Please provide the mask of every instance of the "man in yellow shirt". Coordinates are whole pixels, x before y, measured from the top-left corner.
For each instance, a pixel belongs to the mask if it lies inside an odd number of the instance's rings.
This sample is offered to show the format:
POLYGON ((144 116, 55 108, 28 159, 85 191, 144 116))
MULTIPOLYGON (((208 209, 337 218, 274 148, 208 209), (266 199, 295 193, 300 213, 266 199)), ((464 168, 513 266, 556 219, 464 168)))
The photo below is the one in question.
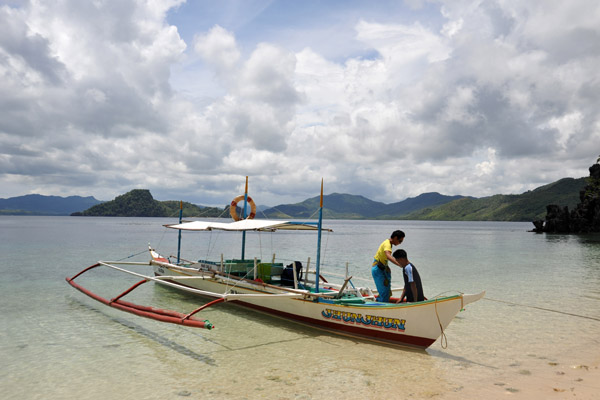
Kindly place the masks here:
POLYGON ((396 230, 392 233, 390 238, 385 240, 379 247, 377 253, 375 254, 372 266, 372 275, 376 285, 377 289, 379 295, 377 299, 378 302, 388 302, 391 294, 391 271, 388 265, 388 262, 395 264, 401 268, 404 267, 392 256, 392 246, 396 246, 402 243, 405 237, 404 231, 396 230))

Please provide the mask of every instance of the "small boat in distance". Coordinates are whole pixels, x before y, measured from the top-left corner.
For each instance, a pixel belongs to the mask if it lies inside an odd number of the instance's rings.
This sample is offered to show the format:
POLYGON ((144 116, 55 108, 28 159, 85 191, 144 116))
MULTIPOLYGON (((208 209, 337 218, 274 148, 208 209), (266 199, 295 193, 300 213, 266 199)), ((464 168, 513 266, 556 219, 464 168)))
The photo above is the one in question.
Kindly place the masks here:
POLYGON ((138 265, 143 263, 111 262, 100 261, 66 281, 89 296, 107 305, 142 316, 161 321, 202 328, 213 329, 212 323, 193 317, 202 310, 222 302, 233 301, 239 305, 331 332, 388 344, 427 348, 441 336, 443 348, 445 339, 444 331, 457 314, 467 305, 481 299, 485 293, 451 295, 414 303, 389 303, 377 302, 377 293, 366 287, 355 287, 350 276, 338 283, 329 282, 320 273, 321 232, 328 229, 322 228, 323 194, 323 183, 321 183, 321 197, 318 222, 306 222, 254 219, 256 208, 254 202, 248 195, 248 183, 246 177, 246 192, 231 203, 230 212, 234 221, 229 223, 202 221, 182 222, 180 213, 180 223, 165 226, 179 231, 179 239, 182 231, 208 231, 217 230, 242 232, 242 259, 218 260, 181 261, 178 253, 176 262, 171 262, 153 249, 149 249, 155 276, 147 276, 122 268, 117 265, 138 265), (246 232, 274 232, 281 230, 315 230, 318 236, 316 264, 314 271, 296 261, 286 266, 274 259, 269 262, 244 257, 246 232), (149 281, 208 298, 214 299, 188 314, 125 302, 122 298, 140 285, 149 281), (143 278, 140 282, 113 299, 107 300, 78 285, 74 279, 88 270, 100 266, 104 266, 143 278), (237 206, 243 199, 242 217, 238 217, 237 206))

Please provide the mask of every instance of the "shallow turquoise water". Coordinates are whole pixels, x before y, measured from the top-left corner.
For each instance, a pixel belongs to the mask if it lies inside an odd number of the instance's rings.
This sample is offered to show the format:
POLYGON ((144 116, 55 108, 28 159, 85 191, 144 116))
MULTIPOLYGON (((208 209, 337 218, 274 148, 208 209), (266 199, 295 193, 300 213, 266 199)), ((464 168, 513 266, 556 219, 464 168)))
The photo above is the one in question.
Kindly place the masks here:
MULTIPOLYGON (((410 259, 419 269, 428 298, 446 292, 487 290, 487 299, 471 305, 453 321, 447 331, 448 348, 443 349, 438 341, 425 351, 391 348, 328 334, 225 304, 202 312, 216 327, 212 332, 164 324, 117 311, 90 300, 63 280, 101 259, 147 261, 148 243, 164 254, 177 254, 177 233, 161 226, 175 221, 166 219, 134 218, 10 217, 0 217, 1 282, 0 383, 3 399, 127 398, 304 399, 359 396, 371 398, 423 398, 459 395, 466 386, 488 382, 492 392, 504 397, 507 386, 527 374, 551 381, 554 365, 577 365, 594 361, 600 347, 600 235, 576 236, 536 234, 527 231, 534 225, 526 223, 381 221, 325 221, 334 232, 323 236, 322 271, 345 274, 346 262, 356 284, 372 286, 369 266, 377 246, 396 228, 408 234, 401 247, 407 250, 410 259)), ((279 262, 315 260, 316 234, 308 232, 282 232, 273 234, 248 234, 246 254, 270 260, 274 252, 279 262)), ((183 234, 184 258, 239 258, 241 234, 216 232, 183 234)), ((188 311, 204 301, 147 283, 127 297, 141 303, 188 311)), ((110 298, 137 281, 105 269, 91 271, 78 281, 110 298)), ((393 271, 395 286, 401 286, 399 271, 393 271)), ((149 274, 149 267, 134 267, 149 274)))

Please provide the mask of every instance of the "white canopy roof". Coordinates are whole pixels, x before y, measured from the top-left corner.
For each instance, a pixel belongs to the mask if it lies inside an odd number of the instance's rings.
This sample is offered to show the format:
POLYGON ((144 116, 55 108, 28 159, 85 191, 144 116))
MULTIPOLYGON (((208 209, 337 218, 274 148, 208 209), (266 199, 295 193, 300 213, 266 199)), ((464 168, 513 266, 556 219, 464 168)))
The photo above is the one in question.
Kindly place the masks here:
MULTIPOLYGON (((186 222, 181 224, 165 225, 168 228, 181 230, 202 231, 218 230, 233 231, 271 231, 283 229, 284 230, 318 230, 317 224, 310 224, 301 222, 285 221, 256 219, 244 219, 238 221, 226 223, 221 222, 199 221, 186 222)), ((322 229, 329 231, 329 229, 322 229)))

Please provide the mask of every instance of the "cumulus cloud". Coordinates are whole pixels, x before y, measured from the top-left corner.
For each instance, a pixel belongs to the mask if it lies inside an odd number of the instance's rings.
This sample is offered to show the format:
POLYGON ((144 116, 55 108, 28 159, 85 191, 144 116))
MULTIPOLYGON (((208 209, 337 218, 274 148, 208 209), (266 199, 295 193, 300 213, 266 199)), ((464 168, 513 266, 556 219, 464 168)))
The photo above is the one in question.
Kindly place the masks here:
POLYGON ((323 176, 327 192, 357 193, 379 201, 393 202, 428 191, 476 196, 522 192, 567 176, 582 177, 597 157, 600 140, 599 98, 600 6, 584 1, 456 1, 410 2, 417 10, 425 6, 432 14, 407 12, 393 19, 383 10, 370 9, 369 18, 352 20, 353 33, 341 41, 347 30, 336 31, 336 49, 331 45, 311 45, 315 32, 331 32, 327 20, 312 20, 301 26, 308 42, 298 48, 301 38, 290 34, 290 28, 260 18, 265 6, 238 24, 210 22, 199 28, 168 23, 171 13, 189 6, 184 0, 60 1, 33 0, 0 6, 0 156, 0 181, 6 197, 28 193, 93 195, 105 200, 137 187, 148 188, 161 199, 181 198, 203 204, 225 205, 248 174, 258 202, 273 204, 313 197, 323 176), (193 31, 187 44, 180 30, 193 31), (201 82, 185 81, 183 77, 196 76, 201 82), (263 29, 272 35, 255 35, 263 29))
MULTIPOLYGON (((266 150, 274 153, 285 151, 287 144, 286 139, 294 129, 294 117, 297 104, 301 102, 302 96, 295 88, 294 77, 296 58, 293 53, 266 43, 260 43, 247 59, 241 62, 240 57, 241 53, 232 34, 219 26, 215 26, 208 33, 196 36, 195 50, 214 68, 215 74, 229 90, 228 96, 221 101, 216 102, 222 117, 213 127, 219 130, 223 136, 227 136, 233 148, 244 148, 250 151, 261 151, 266 150)), ((232 155, 223 154, 224 159, 230 159, 232 155)))
POLYGON ((241 55, 236 43, 235 36, 220 26, 215 26, 209 32, 202 34, 196 35, 194 48, 196 52, 202 56, 207 63, 214 65, 216 71, 223 74, 230 73, 234 70, 240 59, 241 55))

